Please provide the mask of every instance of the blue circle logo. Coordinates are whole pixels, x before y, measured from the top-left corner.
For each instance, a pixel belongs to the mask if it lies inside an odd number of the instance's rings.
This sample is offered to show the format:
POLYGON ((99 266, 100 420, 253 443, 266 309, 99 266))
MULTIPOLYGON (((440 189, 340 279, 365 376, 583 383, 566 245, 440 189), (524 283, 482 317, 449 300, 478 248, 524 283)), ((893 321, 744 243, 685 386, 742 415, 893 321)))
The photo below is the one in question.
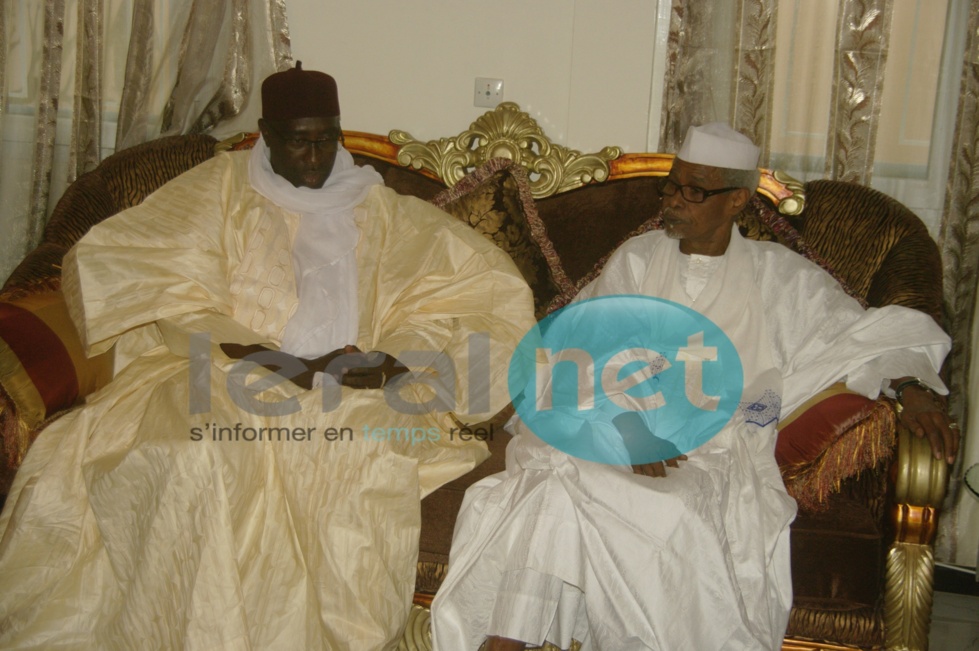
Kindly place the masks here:
POLYGON ((699 447, 720 431, 738 408, 743 389, 743 369, 735 347, 722 330, 700 313, 672 301, 641 295, 613 295, 575 302, 547 316, 521 340, 511 359, 508 379, 510 396, 521 419, 540 438, 560 450, 579 458, 610 464, 637 465, 670 459, 699 447))

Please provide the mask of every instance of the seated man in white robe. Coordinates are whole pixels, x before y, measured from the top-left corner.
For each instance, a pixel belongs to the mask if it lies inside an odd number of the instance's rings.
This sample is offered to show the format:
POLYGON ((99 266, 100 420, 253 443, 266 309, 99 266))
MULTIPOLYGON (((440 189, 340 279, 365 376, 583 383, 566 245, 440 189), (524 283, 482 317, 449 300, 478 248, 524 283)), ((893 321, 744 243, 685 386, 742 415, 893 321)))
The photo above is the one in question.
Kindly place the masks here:
POLYGON ((719 650, 780 648, 791 606, 789 528, 797 507, 785 490, 773 456, 777 419, 837 380, 870 398, 896 389, 903 423, 920 436, 927 436, 937 457, 953 461, 958 449, 958 426, 949 421, 939 395, 946 392, 937 372, 949 348, 948 336, 925 314, 899 307, 863 310, 825 271, 779 244, 743 240, 734 223, 758 185, 758 148, 730 127, 718 123, 691 128, 662 188, 664 229, 630 239, 612 255, 601 275, 549 324, 525 356, 538 368, 524 378, 531 391, 517 389, 505 470, 469 488, 456 526, 447 576, 432 605, 434 644, 441 651, 517 649, 550 643, 567 650, 576 639, 583 649, 719 650), (569 386, 585 397, 559 409, 559 363, 540 368, 541 357, 580 362, 569 386), (688 320, 715 328, 731 350, 706 342, 704 332, 660 348, 688 320), (682 410, 694 403, 717 422, 703 428, 682 410), (635 317, 647 302, 657 307, 648 324, 635 317), (726 352, 727 364, 719 382, 709 372, 726 352), (600 343, 616 354, 599 357, 600 343), (672 389, 665 378, 676 369, 672 389), (644 359, 642 351, 660 351, 644 359))
POLYGON ((42 431, 19 470, 0 519, 0 649, 362 650, 395 648, 408 614, 415 582, 421 497, 477 465, 487 454, 485 444, 449 436, 451 428, 489 418, 507 402, 505 361, 533 321, 531 292, 508 256, 473 230, 430 204, 386 189, 374 169, 358 167, 343 146, 337 90, 333 77, 296 66, 263 82, 261 137, 253 150, 220 154, 162 187, 141 204, 95 226, 65 258, 63 287, 82 340, 91 354, 116 346, 114 381, 42 431))

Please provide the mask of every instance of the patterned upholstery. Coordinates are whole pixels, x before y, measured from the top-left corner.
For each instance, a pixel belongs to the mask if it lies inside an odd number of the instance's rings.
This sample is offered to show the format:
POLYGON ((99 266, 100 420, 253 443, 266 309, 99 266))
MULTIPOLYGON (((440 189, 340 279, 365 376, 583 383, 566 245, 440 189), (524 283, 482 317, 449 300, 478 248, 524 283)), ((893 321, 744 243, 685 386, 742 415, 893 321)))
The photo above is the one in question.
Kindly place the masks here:
POLYGON ((825 180, 806 183, 806 209, 800 217, 792 221, 801 234, 870 306, 901 305, 920 310, 932 316, 940 325, 943 321, 940 287, 942 274, 939 250, 919 218, 906 207, 881 192, 857 184, 825 180))

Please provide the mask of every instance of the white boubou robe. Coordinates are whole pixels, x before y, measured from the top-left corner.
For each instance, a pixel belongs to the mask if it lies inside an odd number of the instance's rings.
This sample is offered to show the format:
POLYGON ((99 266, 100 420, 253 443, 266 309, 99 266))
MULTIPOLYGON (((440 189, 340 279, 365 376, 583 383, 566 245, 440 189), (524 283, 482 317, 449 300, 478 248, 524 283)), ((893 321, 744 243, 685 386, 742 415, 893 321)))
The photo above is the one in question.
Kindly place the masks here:
POLYGON ((434 644, 441 651, 477 648, 486 635, 498 635, 541 645, 545 640, 566 649, 574 638, 584 642, 582 649, 732 650, 780 648, 791 606, 789 527, 797 508, 785 490, 773 456, 778 414, 786 414, 812 394, 843 378, 853 390, 875 398, 887 378, 915 375, 944 393, 937 371, 949 347, 949 339, 927 315, 899 307, 864 310, 824 271, 779 244, 745 241, 734 228, 731 244, 706 280, 699 283, 691 259, 660 231, 632 238, 611 257, 600 277, 582 291, 579 298, 638 293, 668 299, 695 309, 721 327, 737 348, 745 372, 742 404, 719 434, 692 452, 662 479, 633 474, 631 467, 604 465, 572 457, 544 443, 516 416, 511 422, 506 471, 484 479, 468 490, 456 528, 448 572, 432 607, 434 644))

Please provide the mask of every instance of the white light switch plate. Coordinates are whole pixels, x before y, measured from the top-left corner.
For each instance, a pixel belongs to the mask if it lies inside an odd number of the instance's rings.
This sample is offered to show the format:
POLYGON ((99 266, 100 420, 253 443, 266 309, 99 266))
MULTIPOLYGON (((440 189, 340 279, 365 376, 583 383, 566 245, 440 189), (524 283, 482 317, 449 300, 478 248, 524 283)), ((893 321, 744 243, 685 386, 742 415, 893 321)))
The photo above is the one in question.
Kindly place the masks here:
POLYGON ((503 79, 485 78, 479 77, 475 79, 474 96, 474 106, 480 107, 493 108, 497 106, 503 99, 503 79))

